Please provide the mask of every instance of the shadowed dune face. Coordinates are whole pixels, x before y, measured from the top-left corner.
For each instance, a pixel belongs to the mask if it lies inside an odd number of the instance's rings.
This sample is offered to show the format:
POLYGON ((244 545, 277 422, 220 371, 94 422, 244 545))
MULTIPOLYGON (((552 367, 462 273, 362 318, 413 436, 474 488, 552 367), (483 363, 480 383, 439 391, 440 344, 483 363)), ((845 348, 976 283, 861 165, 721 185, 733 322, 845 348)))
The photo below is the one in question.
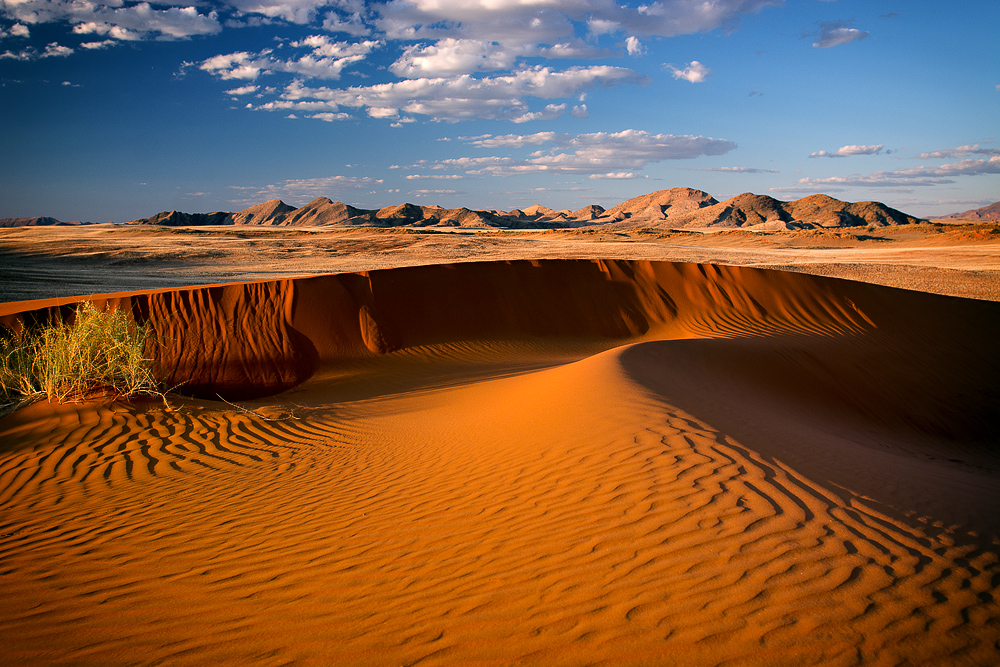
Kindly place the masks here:
MULTIPOLYGON (((871 328, 872 323, 837 281, 803 275, 736 267, 656 262, 551 260, 438 265, 267 282, 231 284, 92 298, 96 305, 130 308, 138 319, 152 324, 161 343, 156 360, 167 383, 192 396, 235 400, 266 396, 291 388, 310 377, 321 365, 391 352, 403 348, 467 340, 577 338, 603 341, 606 346, 637 338, 772 335, 776 333, 849 333, 871 328)), ((0 321, 10 324, 17 319, 44 320, 52 314, 52 301, 7 305, 23 312, 0 312, 0 321)))

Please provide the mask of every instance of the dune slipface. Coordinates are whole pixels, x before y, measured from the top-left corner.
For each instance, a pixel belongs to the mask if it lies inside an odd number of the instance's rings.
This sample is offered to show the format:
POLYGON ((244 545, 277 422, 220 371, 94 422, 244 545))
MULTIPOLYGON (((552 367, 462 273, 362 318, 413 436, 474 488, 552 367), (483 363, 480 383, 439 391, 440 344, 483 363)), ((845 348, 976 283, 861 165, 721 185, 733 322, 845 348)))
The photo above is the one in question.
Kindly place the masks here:
MULTIPOLYGON (((251 400, 252 414, 218 402, 34 404, 0 421, 1 664, 113 664, 582 665, 993 664, 999 652, 1000 618, 995 582, 1000 580, 1000 457, 997 450, 999 305, 790 273, 708 265, 613 261, 543 261, 457 264, 95 297, 152 324, 163 344, 158 359, 167 380, 195 397, 251 400)), ((5 324, 47 317, 64 302, 0 304, 5 324)))

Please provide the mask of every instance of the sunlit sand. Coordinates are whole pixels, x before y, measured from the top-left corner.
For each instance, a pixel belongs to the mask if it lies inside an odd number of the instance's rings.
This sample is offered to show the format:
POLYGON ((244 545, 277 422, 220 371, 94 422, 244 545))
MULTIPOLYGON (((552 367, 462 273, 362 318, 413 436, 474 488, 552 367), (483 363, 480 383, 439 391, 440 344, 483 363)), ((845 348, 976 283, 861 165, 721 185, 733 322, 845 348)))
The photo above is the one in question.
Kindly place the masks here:
MULTIPOLYGON (((994 596, 1000 572, 1000 459, 997 449, 1000 305, 795 273, 691 263, 542 260, 442 265, 98 297, 149 318, 163 342, 167 378, 194 398, 66 405, 36 403, 0 420, 0 571, 2 664, 609 665, 992 664, 1000 641, 1000 609, 994 596)), ((1 305, 0 316, 52 305, 52 301, 1 305)))

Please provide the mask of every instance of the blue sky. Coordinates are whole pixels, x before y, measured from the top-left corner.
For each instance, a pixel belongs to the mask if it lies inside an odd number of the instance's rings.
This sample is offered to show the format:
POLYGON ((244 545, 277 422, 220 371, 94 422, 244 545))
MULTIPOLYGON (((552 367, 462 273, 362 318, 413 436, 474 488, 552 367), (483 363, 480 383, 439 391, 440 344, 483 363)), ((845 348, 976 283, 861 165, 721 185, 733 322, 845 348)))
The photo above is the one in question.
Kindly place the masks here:
POLYGON ((5 129, 0 174, 0 217, 48 215, 64 220, 125 221, 172 208, 188 212, 237 210, 275 197, 299 206, 320 195, 372 209, 402 202, 503 210, 535 204, 574 209, 594 202, 608 207, 636 195, 677 186, 697 187, 721 199, 748 191, 788 200, 819 192, 850 201, 875 199, 920 216, 972 209, 1000 199, 1000 54, 996 49, 1000 4, 995 0, 650 0, 639 3, 604 0, 258 0, 137 2, 122 0, 0 0, 0 118, 5 129))

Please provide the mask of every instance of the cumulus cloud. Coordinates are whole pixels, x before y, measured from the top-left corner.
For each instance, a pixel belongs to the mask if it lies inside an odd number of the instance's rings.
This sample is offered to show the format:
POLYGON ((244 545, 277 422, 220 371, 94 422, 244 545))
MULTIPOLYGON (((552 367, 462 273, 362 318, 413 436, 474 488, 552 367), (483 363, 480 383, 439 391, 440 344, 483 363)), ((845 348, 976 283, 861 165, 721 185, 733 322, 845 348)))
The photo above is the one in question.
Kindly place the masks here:
POLYGON ((329 111, 342 107, 367 109, 369 116, 391 118, 400 113, 423 115, 438 120, 455 121, 471 119, 503 119, 520 122, 542 118, 553 118, 565 112, 566 104, 550 104, 540 111, 532 111, 525 99, 529 97, 545 99, 573 97, 594 86, 612 86, 627 83, 643 83, 645 79, 630 69, 607 66, 577 67, 560 70, 540 66, 518 70, 508 75, 478 78, 470 75, 412 79, 375 85, 344 88, 308 87, 297 81, 288 85, 279 100, 258 107, 264 109, 297 109, 319 103, 329 105, 329 111))
POLYGON ((890 151, 885 151, 884 145, 881 144, 877 145, 846 145, 832 152, 825 151, 825 150, 812 153, 808 156, 811 158, 823 157, 834 158, 838 158, 859 155, 873 155, 890 151))
POLYGON ((256 92, 260 87, 256 85, 245 85, 232 89, 224 91, 229 95, 238 96, 249 94, 256 92))
POLYGON ((389 69, 396 75, 406 78, 418 78, 510 69, 518 55, 517 49, 511 49, 496 42, 486 42, 477 40, 446 38, 430 45, 415 45, 406 48, 403 54, 389 69))
POLYGON ((155 9, 148 3, 126 4, 120 0, 105 2, 86 2, 79 0, 22 0, 14 2, 8 0, 0 6, 0 12, 7 17, 25 24, 52 23, 67 23, 74 26, 73 31, 78 34, 95 34, 119 40, 155 39, 183 39, 198 35, 214 34, 222 30, 215 10, 203 15, 193 6, 155 9))
POLYGON ((825 22, 820 24, 820 31, 816 42, 812 43, 814 48, 828 48, 864 39, 870 36, 868 32, 851 27, 849 22, 837 21, 825 22))
POLYGON ((57 43, 49 43, 40 56, 41 58, 50 57, 65 57, 70 55, 75 51, 71 48, 60 45, 57 43))
POLYGON ((16 23, 7 30, 0 28, 0 38, 13 37, 19 37, 24 38, 30 36, 30 31, 28 27, 20 23, 16 23))
POLYGON ((350 114, 342 112, 337 113, 329 112, 321 112, 308 116, 309 118, 321 120, 328 122, 332 122, 342 120, 347 120, 351 118, 350 114))
MULTIPOLYGON (((552 100, 571 97, 591 87, 643 83, 646 79, 630 69, 609 66, 571 67, 562 71, 536 63, 526 66, 525 59, 588 59, 625 55, 637 56, 646 52, 641 37, 670 36, 734 27, 740 16, 783 4, 781 0, 659 0, 631 7, 613 0, 394 0, 371 4, 360 0, 224 0, 239 25, 273 21, 304 23, 322 21, 324 29, 357 37, 378 34, 385 40, 409 41, 387 71, 403 80, 343 89, 312 88, 313 99, 294 96, 305 88, 290 88, 283 96, 254 108, 337 113, 340 108, 355 108, 370 116, 403 122, 421 115, 435 120, 502 119, 517 123, 550 119, 566 114, 587 119, 587 105, 552 102, 541 105, 529 103, 530 97, 552 100), (598 35, 621 35, 613 51, 598 44, 598 35)), ((281 46, 257 52, 248 50, 214 56, 198 63, 200 69, 221 79, 252 81, 261 76, 281 72, 294 75, 303 82, 313 79, 338 79, 346 66, 363 58, 365 54, 328 53, 304 40, 289 46, 314 50, 303 57, 282 57, 281 46)), ((674 76, 693 82, 704 81, 710 70, 696 61, 674 71, 674 76)), ((129 26, 122 25, 117 39, 134 38, 129 26)), ((67 2, 84 0, 18 0, 27 3, 67 2)))
POLYGON ((197 67, 223 80, 253 80, 262 74, 282 72, 318 79, 338 79, 345 67, 365 59, 368 54, 382 44, 378 41, 368 40, 361 42, 335 42, 324 36, 312 36, 303 40, 290 43, 291 48, 309 48, 312 52, 298 57, 280 58, 271 48, 256 53, 238 52, 217 55, 204 60, 197 67))
POLYGON ((613 133, 601 132, 575 135, 546 132, 524 135, 508 135, 468 138, 467 143, 484 148, 514 148, 552 144, 550 148, 535 151, 524 159, 500 156, 450 158, 431 165, 431 169, 463 169, 469 175, 509 176, 522 174, 543 173, 592 176, 596 178, 630 178, 648 164, 665 160, 689 159, 704 155, 720 155, 735 149, 737 145, 731 141, 700 136, 655 134, 642 130, 629 129, 613 133))
POLYGON ((326 0, 227 0, 227 4, 244 14, 255 14, 283 20, 292 23, 305 24, 313 20, 320 8, 330 4, 341 4, 335 2, 331 3, 326 0))
POLYGON ((634 36, 629 36, 626 40, 626 50, 629 55, 636 56, 641 55, 645 53, 645 48, 642 44, 639 39, 634 36))
POLYGON ((710 75, 711 70, 698 61, 691 61, 686 68, 680 69, 672 65, 666 65, 666 68, 670 70, 674 78, 681 79, 694 83, 704 82, 706 78, 710 75))

